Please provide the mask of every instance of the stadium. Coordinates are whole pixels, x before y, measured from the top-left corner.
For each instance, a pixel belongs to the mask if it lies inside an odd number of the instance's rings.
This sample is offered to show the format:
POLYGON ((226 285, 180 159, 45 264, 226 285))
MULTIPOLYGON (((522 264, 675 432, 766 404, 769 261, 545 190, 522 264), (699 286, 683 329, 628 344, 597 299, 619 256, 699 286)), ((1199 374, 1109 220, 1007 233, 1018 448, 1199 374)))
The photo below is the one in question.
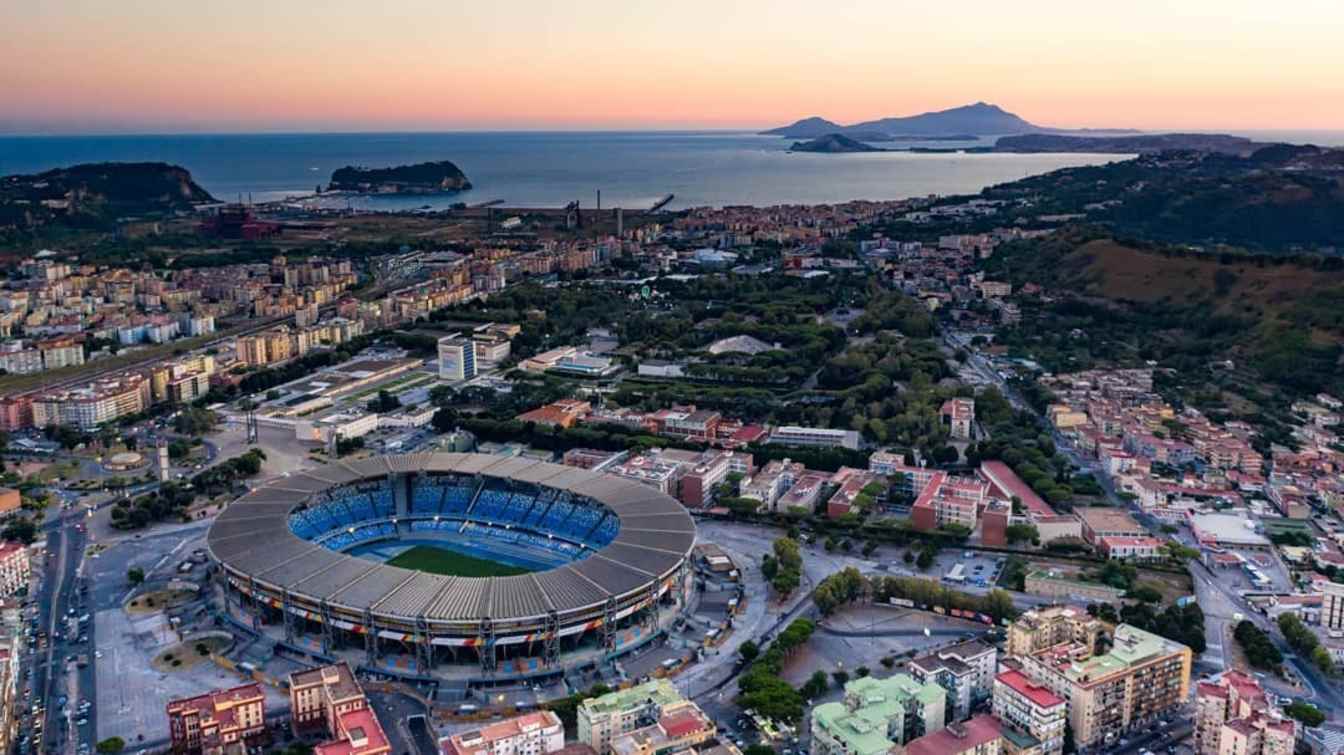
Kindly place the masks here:
POLYGON ((659 632, 659 615, 685 607, 689 589, 688 558, 695 537, 693 521, 672 497, 630 480, 546 462, 475 454, 436 453, 377 457, 331 464, 268 482, 229 505, 208 530, 208 550, 217 567, 227 613, 303 652, 356 660, 372 670, 419 676, 453 675, 491 679, 549 674, 614 656, 646 642, 659 632))

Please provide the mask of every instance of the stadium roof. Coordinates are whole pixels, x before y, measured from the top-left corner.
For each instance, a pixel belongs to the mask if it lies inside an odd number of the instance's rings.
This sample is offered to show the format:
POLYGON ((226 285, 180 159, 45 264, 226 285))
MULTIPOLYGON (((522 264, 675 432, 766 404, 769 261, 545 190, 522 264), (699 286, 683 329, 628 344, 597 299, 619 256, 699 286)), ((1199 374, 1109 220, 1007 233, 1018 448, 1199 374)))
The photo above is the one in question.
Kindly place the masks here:
POLYGON ((207 541, 211 554, 222 564, 271 587, 358 611, 371 610, 382 615, 438 621, 465 621, 523 619, 587 608, 647 587, 676 569, 688 556, 694 541, 694 526, 688 513, 675 499, 635 482, 596 472, 515 457, 505 458, 480 454, 424 453, 335 462, 306 472, 273 480, 233 502, 213 523, 207 541), (622 518, 615 540, 583 559, 550 570, 509 577, 472 578, 435 575, 374 562, 330 550, 294 535, 288 524, 288 514, 317 492, 339 485, 385 476, 391 471, 454 473, 532 482, 593 499, 622 518))

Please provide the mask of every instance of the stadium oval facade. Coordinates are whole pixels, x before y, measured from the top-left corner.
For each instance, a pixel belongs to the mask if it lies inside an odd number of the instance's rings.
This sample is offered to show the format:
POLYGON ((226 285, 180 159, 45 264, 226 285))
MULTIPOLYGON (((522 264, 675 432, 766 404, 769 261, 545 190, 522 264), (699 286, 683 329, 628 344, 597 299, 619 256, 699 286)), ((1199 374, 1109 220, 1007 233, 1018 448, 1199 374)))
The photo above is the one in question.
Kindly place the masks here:
POLYGON ((424 453, 339 461, 266 483, 230 504, 211 526, 206 544, 223 587, 226 612, 260 631, 282 632, 285 643, 327 656, 362 654, 365 666, 423 676, 442 669, 493 678, 549 673, 635 648, 659 632, 659 613, 685 606, 689 596, 688 559, 695 538, 694 523, 680 503, 663 493, 627 479, 536 460, 475 454, 424 453), (450 576, 389 565, 387 555, 417 544, 435 546, 479 560, 509 564, 522 574, 480 577, 450 576))

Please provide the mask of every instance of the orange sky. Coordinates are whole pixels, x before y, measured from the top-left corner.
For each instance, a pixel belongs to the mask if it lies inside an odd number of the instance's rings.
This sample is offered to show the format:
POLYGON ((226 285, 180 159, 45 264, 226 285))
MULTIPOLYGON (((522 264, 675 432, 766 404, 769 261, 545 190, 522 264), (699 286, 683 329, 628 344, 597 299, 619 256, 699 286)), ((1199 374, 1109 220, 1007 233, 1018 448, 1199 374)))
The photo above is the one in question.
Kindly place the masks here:
POLYGON ((444 0, 326 0, 322 3, 153 0, 56 0, 2 3, 0 25, 6 32, 0 55, 0 132, 344 130, 437 130, 497 128, 714 128, 774 126, 815 113, 844 123, 990 100, 1042 126, 1168 129, 1344 129, 1344 3, 1337 0, 1139 0, 1107 4, 1058 0, 929 2, 925 0, 752 1, 717 0, 458 3, 444 0))

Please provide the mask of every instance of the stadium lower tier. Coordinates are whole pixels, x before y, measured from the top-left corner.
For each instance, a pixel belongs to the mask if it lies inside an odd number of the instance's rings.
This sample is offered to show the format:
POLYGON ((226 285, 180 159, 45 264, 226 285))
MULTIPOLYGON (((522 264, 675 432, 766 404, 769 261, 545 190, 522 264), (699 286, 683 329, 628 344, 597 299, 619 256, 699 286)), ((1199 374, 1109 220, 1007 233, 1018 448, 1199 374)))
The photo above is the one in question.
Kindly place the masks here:
POLYGON ((226 603, 230 613, 259 632, 271 634, 299 650, 336 659, 355 653, 369 669, 420 677, 451 676, 494 680, 560 673, 600 658, 615 657, 656 636, 661 625, 659 614, 685 609, 692 583, 685 571, 661 581, 654 592, 583 614, 540 617, 537 621, 481 622, 475 624, 404 621, 369 614, 357 615, 342 607, 329 604, 312 606, 293 595, 276 596, 259 586, 231 576, 226 580, 226 603))

